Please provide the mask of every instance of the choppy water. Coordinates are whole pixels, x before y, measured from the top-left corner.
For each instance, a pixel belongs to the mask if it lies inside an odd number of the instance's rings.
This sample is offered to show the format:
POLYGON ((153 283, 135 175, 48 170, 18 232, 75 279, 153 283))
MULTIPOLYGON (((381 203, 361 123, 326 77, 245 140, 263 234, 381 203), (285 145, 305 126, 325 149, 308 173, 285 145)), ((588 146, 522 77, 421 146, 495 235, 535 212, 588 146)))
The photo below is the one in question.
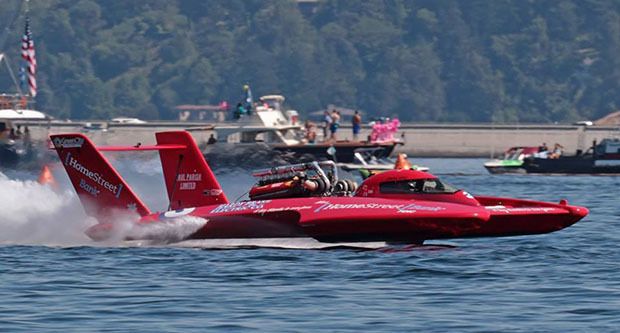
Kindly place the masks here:
MULTIPOLYGON (((487 175, 480 159, 418 159, 415 163, 428 166, 445 180, 474 194, 492 194, 555 201, 565 197, 569 202, 590 208, 591 213, 586 219, 567 229, 548 235, 443 241, 419 248, 301 250, 264 248, 224 250, 169 247, 94 246, 80 232, 92 221, 86 220, 71 190, 55 192, 29 181, 37 176, 13 171, 0 180, 0 332, 77 332, 92 331, 115 332, 263 331, 384 332, 616 332, 620 326, 620 244, 618 192, 620 177, 487 175)), ((166 207, 157 160, 120 160, 116 163, 151 207, 166 207)), ((218 172, 231 199, 241 195, 250 187, 251 178, 245 175, 218 172)), ((60 184, 67 184, 58 172, 60 184)))

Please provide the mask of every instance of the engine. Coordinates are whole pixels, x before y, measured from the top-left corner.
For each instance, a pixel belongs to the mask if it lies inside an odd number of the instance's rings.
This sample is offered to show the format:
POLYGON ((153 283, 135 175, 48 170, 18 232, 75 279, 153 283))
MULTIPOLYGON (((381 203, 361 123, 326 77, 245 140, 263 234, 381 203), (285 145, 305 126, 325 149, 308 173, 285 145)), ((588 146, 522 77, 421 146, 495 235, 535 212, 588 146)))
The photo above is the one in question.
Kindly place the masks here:
POLYGON ((263 170, 256 171, 252 174, 258 178, 257 184, 251 188, 248 195, 251 200, 261 200, 281 198, 319 196, 342 196, 351 195, 357 188, 357 184, 351 180, 339 180, 337 176, 337 169, 335 163, 331 161, 323 161, 281 166, 263 170))

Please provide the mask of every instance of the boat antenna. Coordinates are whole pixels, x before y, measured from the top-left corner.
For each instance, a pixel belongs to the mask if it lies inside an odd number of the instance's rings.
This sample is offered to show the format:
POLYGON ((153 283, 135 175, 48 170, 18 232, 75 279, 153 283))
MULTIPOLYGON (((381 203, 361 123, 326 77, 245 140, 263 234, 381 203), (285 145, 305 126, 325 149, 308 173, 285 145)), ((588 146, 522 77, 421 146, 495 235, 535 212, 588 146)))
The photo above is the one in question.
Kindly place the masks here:
POLYGON ((246 192, 237 197, 234 202, 239 202, 239 201, 241 198, 249 193, 249 191, 246 191, 246 192))

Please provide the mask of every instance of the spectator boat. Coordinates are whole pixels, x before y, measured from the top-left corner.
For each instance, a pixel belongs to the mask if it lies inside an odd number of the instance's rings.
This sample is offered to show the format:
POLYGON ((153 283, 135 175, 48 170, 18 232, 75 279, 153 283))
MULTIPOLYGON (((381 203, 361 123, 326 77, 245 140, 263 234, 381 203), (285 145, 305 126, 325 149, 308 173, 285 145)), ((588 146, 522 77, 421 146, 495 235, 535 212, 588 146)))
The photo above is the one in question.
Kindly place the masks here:
POLYGON ((363 179, 365 179, 371 176, 388 170, 399 169, 410 169, 422 171, 429 171, 428 167, 421 166, 410 163, 405 153, 399 153, 395 159, 391 158, 377 158, 377 151, 382 148, 361 148, 356 150, 355 149, 354 157, 357 163, 338 163, 337 165, 345 171, 357 171, 363 179))
POLYGON ((526 173, 525 169, 522 167, 524 159, 538 152, 539 147, 528 147, 518 146, 509 148, 504 154, 503 159, 496 159, 483 163, 488 172, 492 174, 515 173, 526 173))
POLYGON ((260 98, 261 103, 257 104, 249 114, 244 114, 234 121, 215 126, 214 130, 219 144, 209 146, 208 150, 217 150, 217 145, 224 143, 231 143, 237 146, 263 144, 277 151, 293 153, 297 157, 307 157, 304 159, 328 159, 346 163, 354 163, 354 154, 357 149, 364 148, 381 148, 380 154, 377 158, 389 157, 397 145, 402 144, 401 140, 393 137, 394 131, 380 138, 378 133, 372 138, 362 141, 336 140, 320 140, 320 136, 313 142, 307 139, 307 134, 300 124, 297 111, 293 110, 284 111, 282 106, 286 98, 280 95, 267 95, 260 98))
POLYGON ((575 155, 555 154, 535 154, 524 159, 522 167, 527 173, 538 174, 620 174, 620 139, 605 138, 599 144, 595 141, 591 147, 584 152, 578 150, 575 155))

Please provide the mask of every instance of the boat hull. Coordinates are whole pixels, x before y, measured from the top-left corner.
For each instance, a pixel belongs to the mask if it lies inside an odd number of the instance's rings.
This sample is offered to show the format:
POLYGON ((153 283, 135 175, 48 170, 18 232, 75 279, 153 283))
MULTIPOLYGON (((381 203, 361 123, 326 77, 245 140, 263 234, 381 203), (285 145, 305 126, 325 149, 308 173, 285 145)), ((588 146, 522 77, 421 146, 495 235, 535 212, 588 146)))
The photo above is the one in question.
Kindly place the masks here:
POLYGON ((538 174, 620 174, 620 160, 616 159, 612 160, 608 159, 596 159, 591 156, 582 157, 580 156, 568 156, 555 159, 543 158, 529 158, 524 161, 523 167, 527 173, 538 174))
POLYGON ((489 211, 490 215, 488 222, 482 225, 481 228, 474 230, 466 235, 466 237, 499 237, 549 233, 563 229, 570 226, 585 217, 588 213, 588 209, 583 207, 575 206, 570 206, 565 202, 558 204, 508 198, 504 198, 477 196, 475 198, 489 211))
POLYGON ((519 160, 494 160, 484 163, 484 166, 487 171, 492 174, 496 174, 515 173, 522 174, 527 172, 522 167, 523 162, 519 160))
POLYGON ((489 173, 494 174, 525 174, 526 170, 520 166, 489 166, 485 165, 485 168, 489 173))
POLYGON ((174 237, 172 241, 191 239, 285 238, 310 237, 326 242, 356 242, 383 241, 407 243, 421 243, 426 239, 455 238, 468 234, 481 227, 489 218, 489 214, 484 208, 439 202, 412 202, 408 200, 396 200, 377 198, 345 197, 312 197, 304 198, 248 201, 188 209, 184 212, 168 212, 146 216, 129 228, 117 227, 112 223, 103 223, 90 228, 87 233, 92 239, 101 240, 116 238, 132 240, 141 239, 155 239, 172 234, 178 236, 178 232, 161 232, 164 225, 172 229, 187 230, 184 225, 184 218, 198 219, 202 221, 195 230, 181 237, 174 237))
MULTIPOLYGON (((368 242, 379 241, 399 243, 422 244, 425 240, 482 237, 497 237, 549 233, 568 227, 589 214, 585 207, 569 206, 566 202, 558 204, 506 198, 476 197, 482 206, 473 206, 444 202, 416 200, 396 200, 377 198, 337 197, 317 198, 304 198, 249 201, 196 208, 186 210, 188 216, 202 221, 196 229, 179 238, 162 239, 161 224, 184 229, 181 221, 175 219, 183 217, 183 213, 167 212, 145 217, 119 238, 130 240, 143 239, 174 241, 194 239, 292 238, 310 237, 322 242, 368 242)), ((90 228, 87 233, 92 239, 101 240, 120 237, 113 223, 103 223, 90 228)), ((168 232, 162 235, 177 234, 168 232)))
POLYGON ((14 167, 19 163, 20 159, 20 155, 13 146, 4 144, 0 144, 0 167, 14 167))

